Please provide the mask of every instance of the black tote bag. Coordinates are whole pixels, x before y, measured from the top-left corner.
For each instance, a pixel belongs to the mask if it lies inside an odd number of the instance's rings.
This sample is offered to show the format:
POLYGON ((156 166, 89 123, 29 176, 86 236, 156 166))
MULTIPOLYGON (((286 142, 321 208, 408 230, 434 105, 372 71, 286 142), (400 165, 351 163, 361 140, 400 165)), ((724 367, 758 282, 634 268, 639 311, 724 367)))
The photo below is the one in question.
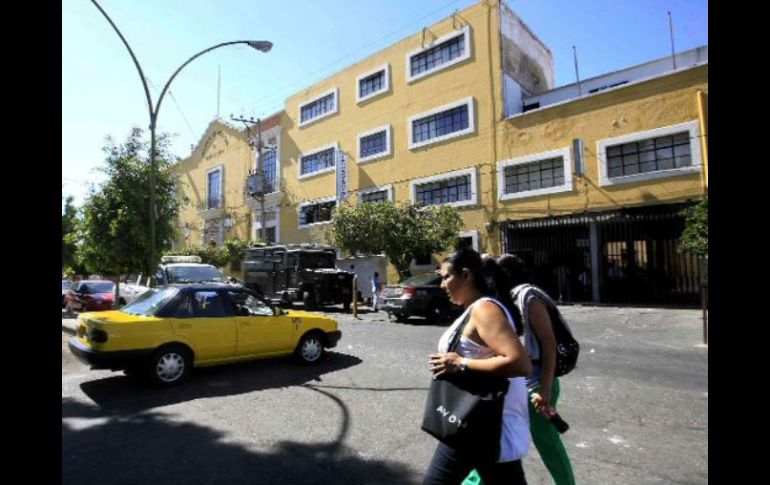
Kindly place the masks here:
MULTIPOLYGON (((497 462, 499 458, 503 408, 509 385, 508 378, 468 370, 464 372, 449 374, 442 378, 432 380, 425 405, 422 429, 440 441, 454 448, 474 456, 480 460, 491 463, 497 462)), ((464 327, 470 317, 470 311, 455 333, 449 346, 449 351, 455 351, 464 327)))

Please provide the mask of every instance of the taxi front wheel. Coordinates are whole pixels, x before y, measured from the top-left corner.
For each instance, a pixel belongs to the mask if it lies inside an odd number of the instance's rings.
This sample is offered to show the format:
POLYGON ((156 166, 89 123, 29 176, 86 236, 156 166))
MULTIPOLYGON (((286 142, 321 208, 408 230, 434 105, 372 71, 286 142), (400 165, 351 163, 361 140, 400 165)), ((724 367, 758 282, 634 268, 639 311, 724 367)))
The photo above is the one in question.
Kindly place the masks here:
POLYGON ((304 336, 299 343, 295 352, 295 356, 301 363, 308 364, 316 363, 320 361, 324 354, 324 345, 323 338, 317 331, 304 336))

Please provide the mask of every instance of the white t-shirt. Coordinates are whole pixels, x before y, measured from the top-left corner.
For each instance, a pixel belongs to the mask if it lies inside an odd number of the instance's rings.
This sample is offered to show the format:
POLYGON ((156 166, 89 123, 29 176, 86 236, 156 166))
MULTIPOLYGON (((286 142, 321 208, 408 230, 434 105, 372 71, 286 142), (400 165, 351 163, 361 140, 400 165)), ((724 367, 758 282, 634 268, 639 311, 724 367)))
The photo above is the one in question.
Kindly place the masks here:
MULTIPOLYGON (((505 399, 501 438, 501 450, 499 462, 506 462, 521 459, 527 454, 530 444, 530 432, 527 390, 524 377, 509 378, 509 388, 505 399)), ((441 336, 438 346, 438 352, 446 352, 449 345, 449 340, 475 304, 483 300, 488 300, 497 304, 504 312, 510 324, 515 330, 512 317, 506 308, 497 300, 487 297, 482 297, 468 307, 441 336)), ((456 353, 465 357, 473 359, 483 359, 493 357, 494 354, 490 348, 479 344, 461 335, 456 353)))

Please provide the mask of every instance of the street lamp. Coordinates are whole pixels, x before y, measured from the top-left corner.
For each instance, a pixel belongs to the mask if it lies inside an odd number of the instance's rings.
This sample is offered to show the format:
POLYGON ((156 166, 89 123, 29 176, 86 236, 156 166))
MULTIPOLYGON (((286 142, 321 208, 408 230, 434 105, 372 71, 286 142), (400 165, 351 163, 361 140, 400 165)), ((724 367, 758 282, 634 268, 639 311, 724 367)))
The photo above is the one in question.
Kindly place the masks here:
POLYGON ((255 49, 265 53, 270 51, 273 44, 268 41, 240 40, 220 43, 199 52, 188 59, 173 73, 164 86, 155 106, 153 107, 151 95, 142 68, 128 43, 120 31, 108 15, 95 0, 90 0, 104 16, 117 33, 129 52, 140 76, 146 96, 150 118, 150 123, 149 127, 151 136, 150 159, 151 166, 150 181, 150 245, 149 270, 152 271, 155 265, 156 237, 155 225, 156 211, 156 197, 155 188, 157 167, 156 154, 156 128, 159 109, 166 92, 172 82, 182 69, 195 59, 206 53, 224 46, 239 44, 245 44, 255 49))

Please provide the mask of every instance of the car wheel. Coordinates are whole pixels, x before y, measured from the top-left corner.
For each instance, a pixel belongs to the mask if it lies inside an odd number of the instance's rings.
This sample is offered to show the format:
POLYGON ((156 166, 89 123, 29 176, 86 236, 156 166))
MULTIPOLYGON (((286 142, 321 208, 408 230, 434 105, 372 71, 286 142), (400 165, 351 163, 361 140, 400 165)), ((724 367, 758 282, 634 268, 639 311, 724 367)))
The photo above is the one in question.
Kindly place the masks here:
POLYGON ((347 301, 343 302, 343 308, 346 312, 350 311, 351 306, 351 302, 350 301, 347 301))
POLYGON ((151 358, 149 371, 151 381, 162 386, 170 386, 180 383, 188 377, 192 364, 192 359, 189 351, 184 347, 177 345, 163 346, 155 352, 151 358))
POLYGON ((408 316, 400 313, 396 313, 395 316, 395 318, 396 322, 400 322, 401 323, 405 322, 408 320, 408 316))
POLYGON ((315 331, 302 337, 295 352, 295 356, 301 363, 310 364, 319 362, 322 358, 325 352, 323 339, 321 335, 315 331))
POLYGON ((438 323, 447 320, 448 316, 448 310, 445 305, 443 305, 439 302, 433 302, 426 308, 426 318, 428 322, 433 323, 438 323))
POLYGON ((303 292, 303 304, 305 308, 306 309, 311 310, 316 308, 316 304, 315 299, 313 293, 309 292, 310 291, 307 291, 303 292))
POLYGON ((121 308, 126 305, 126 300, 122 298, 120 298, 118 303, 119 303, 118 309, 119 308, 121 308))

